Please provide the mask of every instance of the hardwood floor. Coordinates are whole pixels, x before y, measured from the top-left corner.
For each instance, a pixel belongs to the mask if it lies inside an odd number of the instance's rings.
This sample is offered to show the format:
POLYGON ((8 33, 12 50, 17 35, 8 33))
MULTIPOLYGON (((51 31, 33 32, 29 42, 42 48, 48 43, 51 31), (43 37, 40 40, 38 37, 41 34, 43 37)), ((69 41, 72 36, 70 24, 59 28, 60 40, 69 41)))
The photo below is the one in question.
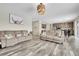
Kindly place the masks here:
POLYGON ((67 41, 64 42, 64 44, 57 44, 53 42, 44 41, 39 39, 40 40, 32 40, 20 43, 14 46, 2 49, 0 49, 0 56, 74 56, 75 55, 72 50, 71 47, 71 45, 70 47, 67 41))

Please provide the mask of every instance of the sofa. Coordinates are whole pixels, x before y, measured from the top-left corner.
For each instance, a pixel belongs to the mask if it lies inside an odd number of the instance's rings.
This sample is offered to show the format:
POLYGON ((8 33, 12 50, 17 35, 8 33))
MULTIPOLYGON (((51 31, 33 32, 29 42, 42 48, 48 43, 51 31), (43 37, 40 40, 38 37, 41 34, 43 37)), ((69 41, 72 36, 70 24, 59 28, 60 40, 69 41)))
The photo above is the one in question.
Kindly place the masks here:
POLYGON ((18 30, 16 31, 0 31, 0 44, 2 48, 12 46, 21 42, 29 40, 33 37, 31 35, 29 39, 28 32, 27 30, 18 30))
POLYGON ((64 38, 63 37, 59 37, 54 35, 50 35, 42 34, 40 36, 41 41, 42 40, 53 42, 61 44, 64 42, 64 38))

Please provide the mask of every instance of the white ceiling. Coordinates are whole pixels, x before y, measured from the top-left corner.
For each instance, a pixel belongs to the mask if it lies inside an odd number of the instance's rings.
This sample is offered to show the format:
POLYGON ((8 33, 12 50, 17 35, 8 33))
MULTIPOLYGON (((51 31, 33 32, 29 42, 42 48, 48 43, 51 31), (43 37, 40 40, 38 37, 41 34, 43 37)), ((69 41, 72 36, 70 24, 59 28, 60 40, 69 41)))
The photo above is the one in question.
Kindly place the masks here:
POLYGON ((23 17, 24 18, 26 18, 26 22, 30 23, 32 20, 39 20, 51 23, 57 22, 61 22, 65 21, 63 22, 68 21, 72 21, 74 18, 78 16, 79 12, 79 4, 77 3, 47 3, 45 9, 46 7, 45 14, 46 15, 41 16, 37 14, 36 9, 36 4, 34 3, 12 3, 6 4, 8 3, 4 4, 6 3, 2 4, 0 4, 0 8, 1 6, 7 8, 5 9, 6 11, 8 7, 9 9, 10 7, 11 12, 13 11, 11 10, 16 10, 16 12, 12 12, 15 13, 17 12, 17 15, 19 15, 23 17))

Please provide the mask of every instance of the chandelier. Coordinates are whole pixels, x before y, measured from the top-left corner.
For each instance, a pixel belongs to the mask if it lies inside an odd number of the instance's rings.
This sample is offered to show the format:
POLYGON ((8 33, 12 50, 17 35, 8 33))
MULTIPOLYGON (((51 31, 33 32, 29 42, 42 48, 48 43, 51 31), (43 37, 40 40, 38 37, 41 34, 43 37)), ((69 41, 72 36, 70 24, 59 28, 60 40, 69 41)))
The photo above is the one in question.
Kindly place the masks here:
POLYGON ((44 15, 45 11, 45 5, 43 3, 39 3, 41 4, 37 5, 37 11, 39 15, 44 15))

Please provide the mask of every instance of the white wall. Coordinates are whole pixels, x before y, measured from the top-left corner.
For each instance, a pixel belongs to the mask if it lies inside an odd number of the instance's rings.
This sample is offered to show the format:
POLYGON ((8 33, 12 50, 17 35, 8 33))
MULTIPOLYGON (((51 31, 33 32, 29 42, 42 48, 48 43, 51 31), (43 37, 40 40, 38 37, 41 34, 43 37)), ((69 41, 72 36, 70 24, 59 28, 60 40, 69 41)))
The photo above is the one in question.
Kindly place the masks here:
POLYGON ((78 33, 79 31, 78 26, 79 28, 79 23, 76 21, 79 21, 79 17, 75 19, 74 23, 74 27, 75 39, 75 46, 78 47, 79 45, 79 37, 78 33))
POLYGON ((42 16, 38 15, 37 11, 36 13, 36 9, 35 5, 37 4, 31 3, 0 3, 0 30, 13 30, 20 29, 18 30, 23 29, 27 29, 32 30, 32 20, 36 20, 34 19, 40 20, 44 22, 51 23, 59 22, 63 22, 64 20, 64 22, 71 21, 77 16, 78 13, 79 15, 79 9, 77 9, 79 6, 79 4, 57 4, 59 3, 55 4, 51 3, 52 4, 47 4, 46 8, 45 15, 42 16), (15 14, 15 15, 23 17, 24 21, 22 22, 25 24, 21 25, 11 24, 9 22, 9 13, 15 14))
POLYGON ((0 30, 32 30, 32 26, 31 28, 32 23, 31 22, 27 22, 29 19, 30 21, 30 17, 28 20, 27 18, 27 14, 26 16, 22 13, 23 12, 18 10, 20 9, 17 10, 15 5, 15 7, 9 6, 6 4, 0 4, 0 30), (18 16, 24 17, 23 18, 23 24, 22 25, 20 24, 11 24, 9 21, 9 13, 14 14, 18 16))

